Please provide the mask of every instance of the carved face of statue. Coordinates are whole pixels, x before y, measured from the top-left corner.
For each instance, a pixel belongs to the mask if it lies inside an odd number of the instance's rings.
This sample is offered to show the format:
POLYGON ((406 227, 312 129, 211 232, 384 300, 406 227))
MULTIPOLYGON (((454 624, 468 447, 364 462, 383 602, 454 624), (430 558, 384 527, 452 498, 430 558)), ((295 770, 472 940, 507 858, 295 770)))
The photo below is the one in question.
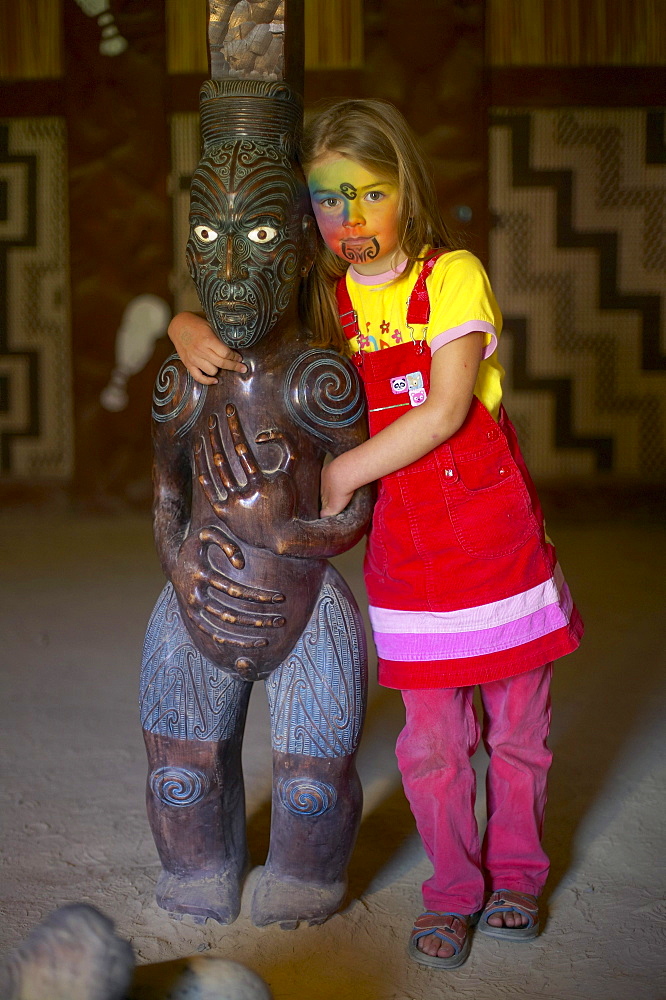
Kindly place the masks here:
POLYGON ((309 241, 304 235, 313 220, 303 214, 301 185, 287 157, 277 148, 252 139, 233 140, 229 139, 207 150, 194 173, 191 186, 190 231, 186 252, 188 266, 208 320, 224 342, 235 348, 247 347, 256 343, 273 328, 292 302, 302 264, 310 264, 309 241))
POLYGON ((333 253, 352 264, 362 274, 380 274, 400 262, 398 232, 399 192, 396 184, 387 176, 366 168, 360 163, 338 153, 328 153, 315 160, 308 171, 308 183, 315 217, 324 241, 333 253))

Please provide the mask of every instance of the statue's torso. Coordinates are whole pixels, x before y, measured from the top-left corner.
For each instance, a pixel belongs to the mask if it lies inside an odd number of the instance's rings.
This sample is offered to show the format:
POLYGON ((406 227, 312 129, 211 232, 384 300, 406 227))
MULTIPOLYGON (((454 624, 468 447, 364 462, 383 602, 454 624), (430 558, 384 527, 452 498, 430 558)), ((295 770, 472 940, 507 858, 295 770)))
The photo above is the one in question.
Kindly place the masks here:
MULTIPOLYGON (((227 419, 228 407, 233 406, 257 466, 269 475, 284 466, 287 451, 296 457, 285 474, 292 477, 296 502, 294 516, 307 522, 318 519, 320 474, 325 452, 337 450, 335 444, 339 431, 331 415, 325 388, 343 384, 332 408, 339 407, 340 400, 353 401, 349 413, 358 416, 363 402, 355 371, 332 352, 312 351, 302 344, 284 345, 278 355, 245 355, 251 370, 246 376, 220 370, 217 386, 203 387, 194 382, 177 359, 168 359, 157 378, 154 417, 179 451, 180 461, 188 466, 191 489, 191 519, 181 552, 186 553, 188 573, 197 574, 215 572, 224 589, 203 586, 210 600, 202 616, 214 628, 214 639, 184 614, 192 639, 200 652, 219 666, 249 679, 263 677, 284 661, 298 640, 312 612, 326 568, 326 560, 307 556, 307 549, 297 557, 278 554, 263 545, 252 544, 234 534, 224 516, 228 502, 214 457, 221 441, 237 490, 235 500, 243 496, 247 478, 236 454, 227 419), (256 437, 267 431, 278 431, 286 437, 257 444, 256 437), (227 539, 236 553, 233 558, 210 538, 227 539), (215 421, 219 429, 217 443, 210 429, 215 421), (201 481, 202 468, 209 481, 205 487, 201 481)), ((183 595, 178 596, 184 612, 183 595)))

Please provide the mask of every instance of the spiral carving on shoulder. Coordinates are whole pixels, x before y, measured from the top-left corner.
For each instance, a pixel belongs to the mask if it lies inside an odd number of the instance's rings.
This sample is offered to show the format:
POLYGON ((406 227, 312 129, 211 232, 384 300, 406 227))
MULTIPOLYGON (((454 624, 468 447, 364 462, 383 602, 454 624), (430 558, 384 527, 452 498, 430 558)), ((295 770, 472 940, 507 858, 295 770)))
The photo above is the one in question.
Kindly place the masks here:
POLYGON ((295 777, 289 779, 281 778, 278 783, 278 793, 283 804, 287 810, 293 814, 301 816, 320 816, 335 807, 337 800, 337 794, 334 786, 329 783, 307 777, 295 777))
POLYGON ((178 428, 177 435, 182 436, 190 429, 201 412, 207 393, 207 387, 198 384, 180 362, 177 354, 173 354, 165 361, 158 374, 154 385, 152 416, 157 423, 165 423, 185 415, 184 423, 178 428))
POLYGON ((182 767, 165 767, 156 768, 151 774, 149 780, 150 788, 154 795, 166 804, 178 807, 184 807, 192 805, 204 798, 210 787, 210 782, 207 776, 199 770, 182 767))
POLYGON ((285 381, 285 401, 289 414, 296 423, 326 443, 332 443, 333 439, 328 430, 352 425, 363 416, 365 402, 360 380, 353 366, 347 363, 338 355, 330 351, 312 350, 299 356, 289 368, 285 381))

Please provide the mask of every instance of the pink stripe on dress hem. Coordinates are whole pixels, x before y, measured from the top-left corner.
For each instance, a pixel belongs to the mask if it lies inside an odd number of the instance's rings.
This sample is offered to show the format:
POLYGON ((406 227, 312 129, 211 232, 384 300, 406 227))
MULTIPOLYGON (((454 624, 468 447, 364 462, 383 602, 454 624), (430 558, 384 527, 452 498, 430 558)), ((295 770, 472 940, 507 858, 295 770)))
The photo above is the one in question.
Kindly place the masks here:
POLYGON ((391 633, 373 632, 379 658, 396 661, 420 662, 474 657, 517 647, 554 632, 568 624, 573 608, 571 595, 565 582, 562 588, 559 602, 550 605, 520 619, 487 629, 457 633, 391 633))
POLYGON ((487 629, 523 618, 549 605, 557 603, 564 585, 564 579, 560 566, 556 564, 551 578, 523 592, 501 600, 469 608, 447 612, 409 611, 369 606, 369 615, 374 630, 383 633, 458 633, 487 629))
POLYGON ((491 335, 491 342, 484 348, 483 357, 484 360, 491 356, 496 349, 498 340, 497 337, 496 329, 491 322, 482 320, 471 320, 463 323, 448 330, 438 334, 429 341, 432 355, 442 346, 470 333, 475 332, 483 332, 491 335))
POLYGON ((518 674, 558 659, 574 651, 579 645, 584 629, 579 613, 574 606, 569 624, 555 632, 515 648, 508 654, 504 651, 474 658, 416 663, 380 659, 378 663, 379 684, 394 689, 419 689, 466 686, 484 683, 518 674))

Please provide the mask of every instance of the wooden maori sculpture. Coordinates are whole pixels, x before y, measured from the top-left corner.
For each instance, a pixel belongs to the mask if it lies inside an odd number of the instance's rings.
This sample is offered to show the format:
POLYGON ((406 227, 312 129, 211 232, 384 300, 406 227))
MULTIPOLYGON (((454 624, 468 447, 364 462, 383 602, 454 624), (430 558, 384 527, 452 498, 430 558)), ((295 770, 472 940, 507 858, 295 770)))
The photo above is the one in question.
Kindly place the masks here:
POLYGON ((354 367, 334 352, 312 349, 298 313, 299 286, 315 255, 315 232, 304 185, 294 161, 302 107, 298 96, 284 81, 230 78, 205 82, 201 94, 202 157, 192 179, 188 264, 208 320, 224 342, 242 350, 248 373, 220 372, 218 384, 207 388, 196 383, 174 355, 158 374, 154 396, 155 490, 154 521, 156 543, 168 582, 155 607, 146 636, 141 683, 141 717, 149 760, 148 813, 163 868, 157 887, 157 902, 169 912, 228 923, 237 917, 242 881, 248 865, 241 745, 252 682, 266 681, 271 717, 273 754, 273 798, 269 855, 253 896, 252 917, 256 924, 320 922, 338 908, 346 888, 345 874, 360 819, 361 792, 354 761, 364 713, 367 665, 363 624, 351 593, 325 557, 345 551, 363 536, 372 509, 368 490, 360 491, 342 515, 318 519, 320 469, 326 452, 336 454, 357 444, 365 436, 364 396, 354 367))

